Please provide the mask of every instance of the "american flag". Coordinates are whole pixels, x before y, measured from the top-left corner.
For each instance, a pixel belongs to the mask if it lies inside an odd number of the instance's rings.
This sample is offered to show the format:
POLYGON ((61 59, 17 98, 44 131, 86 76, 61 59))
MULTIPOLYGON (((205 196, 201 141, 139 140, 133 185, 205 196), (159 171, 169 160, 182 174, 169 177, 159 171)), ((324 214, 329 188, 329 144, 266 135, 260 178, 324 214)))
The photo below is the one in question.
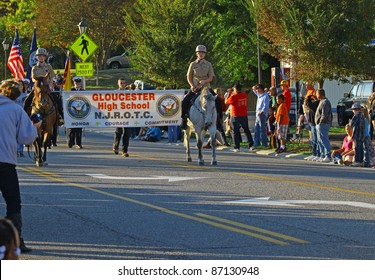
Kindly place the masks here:
POLYGON ((25 75, 24 70, 23 60, 21 51, 18 30, 16 30, 16 34, 13 43, 7 64, 13 75, 15 79, 23 79, 25 75))

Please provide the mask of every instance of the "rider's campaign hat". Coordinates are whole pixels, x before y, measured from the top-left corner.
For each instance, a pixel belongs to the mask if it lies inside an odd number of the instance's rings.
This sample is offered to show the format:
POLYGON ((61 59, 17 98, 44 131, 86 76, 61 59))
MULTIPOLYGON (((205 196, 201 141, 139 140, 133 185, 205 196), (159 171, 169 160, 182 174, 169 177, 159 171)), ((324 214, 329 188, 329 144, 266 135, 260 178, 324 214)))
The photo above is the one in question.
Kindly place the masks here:
POLYGON ((73 78, 73 81, 76 82, 81 82, 82 80, 82 78, 78 76, 77 76, 73 78))

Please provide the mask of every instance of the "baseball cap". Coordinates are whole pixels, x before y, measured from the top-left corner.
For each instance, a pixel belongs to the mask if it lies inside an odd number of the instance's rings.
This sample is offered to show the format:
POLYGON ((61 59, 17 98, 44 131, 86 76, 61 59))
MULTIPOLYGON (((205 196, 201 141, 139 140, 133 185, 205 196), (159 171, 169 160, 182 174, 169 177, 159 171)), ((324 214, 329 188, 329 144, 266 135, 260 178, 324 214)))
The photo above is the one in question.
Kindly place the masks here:
POLYGON ((357 110, 361 109, 361 105, 358 103, 353 103, 352 107, 350 108, 353 110, 357 110))
POLYGON ((285 86, 289 86, 289 82, 286 80, 282 80, 280 84, 280 86, 287 85, 285 86))

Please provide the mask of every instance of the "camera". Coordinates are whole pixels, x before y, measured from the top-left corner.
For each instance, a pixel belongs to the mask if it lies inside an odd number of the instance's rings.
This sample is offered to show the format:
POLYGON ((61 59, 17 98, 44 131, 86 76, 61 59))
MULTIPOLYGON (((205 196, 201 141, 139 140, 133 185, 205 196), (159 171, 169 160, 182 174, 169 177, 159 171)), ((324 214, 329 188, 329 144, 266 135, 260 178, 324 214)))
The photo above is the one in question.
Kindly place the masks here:
POLYGON ((41 115, 39 113, 35 113, 31 115, 30 118, 33 123, 37 123, 41 121, 42 119, 41 115))

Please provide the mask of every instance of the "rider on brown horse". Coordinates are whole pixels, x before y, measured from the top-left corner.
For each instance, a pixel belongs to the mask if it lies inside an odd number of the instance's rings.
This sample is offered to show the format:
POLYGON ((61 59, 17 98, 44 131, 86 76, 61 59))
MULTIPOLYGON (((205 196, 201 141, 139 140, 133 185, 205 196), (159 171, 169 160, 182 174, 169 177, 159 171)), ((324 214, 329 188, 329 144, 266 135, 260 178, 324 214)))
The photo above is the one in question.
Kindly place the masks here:
MULTIPOLYGON (((45 48, 39 48, 36 52, 36 57, 38 61, 36 65, 32 69, 32 79, 35 84, 38 80, 40 81, 47 80, 50 89, 53 90, 53 81, 55 77, 54 71, 51 65, 46 62, 48 54, 45 48)), ((62 118, 63 114, 61 101, 54 95, 50 95, 53 101, 55 106, 58 110, 57 117, 59 124, 61 126, 64 122, 62 118)), ((24 108, 26 112, 30 112, 30 110, 34 96, 34 89, 27 97, 24 104, 24 108)))

